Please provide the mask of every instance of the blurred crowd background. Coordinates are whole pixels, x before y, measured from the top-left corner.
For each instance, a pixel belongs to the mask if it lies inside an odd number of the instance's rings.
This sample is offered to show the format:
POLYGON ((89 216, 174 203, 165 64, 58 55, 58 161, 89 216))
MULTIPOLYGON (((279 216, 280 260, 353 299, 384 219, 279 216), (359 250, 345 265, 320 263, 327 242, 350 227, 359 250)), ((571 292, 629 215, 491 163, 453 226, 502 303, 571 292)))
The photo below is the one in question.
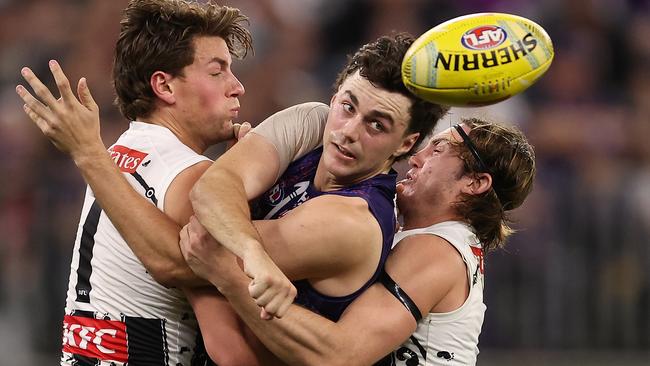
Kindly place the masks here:
MULTIPOLYGON (((394 30, 418 34, 454 16, 483 11, 508 12, 528 17, 542 25, 554 40, 556 59, 540 82, 520 96, 491 107, 453 110, 442 124, 456 123, 462 115, 478 115, 519 125, 536 147, 538 172, 534 191, 524 206, 515 213, 518 231, 505 251, 488 256, 486 267, 486 318, 480 341, 479 365, 650 365, 650 50, 650 4, 645 0, 569 0, 222 0, 223 4, 239 7, 248 15, 255 43, 255 55, 235 64, 234 70, 247 89, 242 102, 241 120, 256 124, 275 111, 303 101, 329 101, 336 73, 344 64, 346 55, 362 44, 394 30)), ((114 107, 110 73, 114 43, 119 31, 119 18, 128 0, 0 0, 0 365, 58 364, 63 308, 71 255, 85 186, 73 163, 50 144, 24 114, 14 87, 21 82, 20 67, 29 66, 53 86, 46 62, 57 58, 74 84, 83 75, 101 107, 102 134, 108 146, 129 124, 114 107)), ((209 152, 214 158, 222 151, 219 146, 209 152)))

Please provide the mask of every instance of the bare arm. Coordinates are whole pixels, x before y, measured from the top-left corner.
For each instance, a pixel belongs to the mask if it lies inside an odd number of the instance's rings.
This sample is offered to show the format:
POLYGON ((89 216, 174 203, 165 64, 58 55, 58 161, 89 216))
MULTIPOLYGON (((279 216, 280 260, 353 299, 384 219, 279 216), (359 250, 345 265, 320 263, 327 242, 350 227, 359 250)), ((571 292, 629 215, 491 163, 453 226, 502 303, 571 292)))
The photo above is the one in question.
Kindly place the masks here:
POLYGON ((165 214, 136 192, 121 173, 108 154, 99 134, 99 110, 91 95, 84 78, 79 81, 78 88, 79 101, 72 92, 68 80, 57 63, 51 63, 50 67, 62 97, 57 101, 29 68, 23 68, 23 75, 41 101, 37 100, 22 85, 16 88, 25 103, 25 111, 57 148, 71 156, 102 208, 133 251, 157 282, 167 286, 174 286, 207 283, 194 275, 185 262, 178 247, 179 231, 193 213, 189 202, 189 191, 193 184, 208 166, 208 162, 199 163, 180 173, 170 185, 165 201, 165 214), (133 217, 138 217, 138 225, 133 225, 133 217))
POLYGON ((247 202, 271 187, 290 162, 310 151, 320 144, 329 108, 321 103, 303 103, 278 112, 266 119, 232 149, 222 156, 199 181, 191 195, 192 202, 198 219, 214 237, 244 261, 244 271, 252 278, 249 291, 262 307, 269 308, 263 298, 273 299, 284 304, 278 309, 286 309, 295 296, 295 289, 272 262, 262 248, 260 237, 252 223, 247 202))
MULTIPOLYGON (((380 227, 368 209, 365 201, 361 198, 326 195, 309 200, 279 219, 273 220, 254 221, 254 226, 264 238, 265 249, 283 272, 292 280, 311 279, 318 281, 319 290, 333 296, 341 296, 352 292, 362 286, 374 271, 380 256, 382 235, 380 227)), ((218 270, 217 265, 220 246, 194 218, 188 226, 202 239, 194 241, 181 241, 181 247, 188 263, 197 275, 210 280, 218 270)), ((260 306, 262 301, 273 313, 282 313, 290 305, 265 294, 255 301, 260 306)), ((187 234, 185 228, 180 235, 187 234)))
POLYGON ((273 145, 261 136, 251 133, 246 136, 217 160, 197 182, 191 192, 190 197, 197 218, 210 233, 215 238, 236 255, 243 259, 248 252, 263 251, 260 245, 261 239, 252 224, 248 201, 256 197, 272 186, 275 181, 280 164, 278 154, 273 145))
POLYGON ((184 290, 189 302, 193 308, 199 324, 203 338, 203 343, 211 345, 206 350, 210 358, 217 364, 221 366, 233 365, 244 366, 253 366, 260 365, 260 359, 256 356, 254 347, 259 345, 246 339, 244 325, 225 298, 221 296, 215 288, 211 287, 198 287, 184 290))
MULTIPOLYGON (((297 305, 292 305, 284 317, 269 322, 260 320, 257 314, 257 307, 246 292, 247 279, 241 272, 229 252, 221 250, 215 261, 216 271, 212 281, 226 297, 244 321, 268 348, 282 360, 293 365, 368 365, 380 359, 405 341, 415 329, 415 320, 402 304, 380 284, 375 284, 350 305, 339 321, 335 323, 297 305)), ((442 239, 428 235, 404 239, 388 259, 387 271, 414 300, 424 315, 447 294, 456 281, 465 281, 465 268, 458 253, 442 239)))
POLYGON ((276 264, 291 280, 312 279, 338 281, 339 287, 347 284, 350 289, 343 292, 348 294, 360 287, 375 270, 381 254, 382 233, 379 224, 368 208, 366 201, 358 197, 347 197, 335 195, 323 195, 309 200, 288 212, 279 219, 254 221, 254 225, 264 239, 264 247, 276 264), (354 277, 363 279, 355 284, 348 284, 354 277))
MULTIPOLYGON (((252 279, 249 285, 249 295, 256 299, 269 297, 281 303, 280 307, 284 309, 294 300, 296 289, 265 252, 260 237, 252 223, 248 201, 260 194, 274 183, 279 167, 279 158, 274 147, 262 137, 251 132, 217 160, 197 183, 191 192, 190 198, 197 217, 214 238, 243 260, 245 273, 252 279), (258 159, 261 155, 266 159, 258 159)), ((267 307, 268 303, 258 302, 262 309, 261 316, 268 320, 272 315, 280 316, 284 315, 267 307)))

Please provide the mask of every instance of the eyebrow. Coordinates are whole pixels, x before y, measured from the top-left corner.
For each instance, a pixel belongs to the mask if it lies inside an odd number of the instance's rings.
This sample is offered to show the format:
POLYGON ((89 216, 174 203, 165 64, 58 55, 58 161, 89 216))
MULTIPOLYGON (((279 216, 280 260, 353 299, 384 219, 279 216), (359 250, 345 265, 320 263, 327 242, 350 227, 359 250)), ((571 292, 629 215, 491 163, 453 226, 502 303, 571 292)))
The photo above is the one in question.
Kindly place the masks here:
POLYGON ((206 63, 209 64, 213 63, 217 63, 223 68, 227 68, 228 66, 228 62, 225 60, 219 57, 213 57, 206 63))
POLYGON ((450 142, 450 140, 446 138, 438 137, 440 138, 431 138, 431 140, 429 142, 430 145, 434 145, 434 146, 439 144, 440 143, 445 141, 450 142))
MULTIPOLYGON (((375 118, 381 118, 386 120, 392 125, 394 125, 394 121, 393 117, 389 114, 388 113, 376 110, 371 110, 369 114, 368 112, 368 117, 375 118)), ((359 106, 359 100, 351 91, 347 90, 344 93, 348 95, 350 99, 355 106, 359 106)))
POLYGON ((486 165, 481 157, 472 141, 468 135, 460 124, 453 125, 453 127, 458 133, 462 138, 464 145, 466 146, 477 162, 482 172, 489 173, 490 171, 488 170, 486 165))

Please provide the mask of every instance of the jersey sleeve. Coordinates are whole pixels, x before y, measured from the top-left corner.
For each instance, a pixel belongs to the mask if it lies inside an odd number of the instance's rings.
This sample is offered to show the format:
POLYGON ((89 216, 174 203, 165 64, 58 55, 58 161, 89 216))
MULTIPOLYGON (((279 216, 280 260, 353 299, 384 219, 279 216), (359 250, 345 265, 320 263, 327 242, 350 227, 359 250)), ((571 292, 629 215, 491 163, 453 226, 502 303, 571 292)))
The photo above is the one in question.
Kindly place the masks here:
POLYGON ((315 102, 311 102, 293 106, 274 114, 266 119, 251 131, 265 138, 275 146, 280 160, 280 168, 278 173, 278 177, 285 171, 289 164, 321 145, 329 108, 326 104, 315 102))

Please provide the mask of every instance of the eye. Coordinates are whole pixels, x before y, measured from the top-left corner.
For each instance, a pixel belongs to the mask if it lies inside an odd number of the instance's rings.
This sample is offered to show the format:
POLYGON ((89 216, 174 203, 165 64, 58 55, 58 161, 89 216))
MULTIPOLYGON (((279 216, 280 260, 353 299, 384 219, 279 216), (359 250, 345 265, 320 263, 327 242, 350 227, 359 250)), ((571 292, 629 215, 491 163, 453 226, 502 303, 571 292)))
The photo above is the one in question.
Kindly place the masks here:
POLYGON ((444 152, 445 148, 444 149, 445 145, 441 143, 440 139, 439 141, 434 141, 432 144, 434 154, 435 153, 440 153, 444 152))
POLYGON ((380 132, 384 132, 386 130, 383 124, 378 121, 370 121, 369 124, 372 129, 380 132))
POLYGON ((342 102, 342 108, 348 113, 353 113, 354 109, 354 108, 350 103, 346 102, 342 102))

